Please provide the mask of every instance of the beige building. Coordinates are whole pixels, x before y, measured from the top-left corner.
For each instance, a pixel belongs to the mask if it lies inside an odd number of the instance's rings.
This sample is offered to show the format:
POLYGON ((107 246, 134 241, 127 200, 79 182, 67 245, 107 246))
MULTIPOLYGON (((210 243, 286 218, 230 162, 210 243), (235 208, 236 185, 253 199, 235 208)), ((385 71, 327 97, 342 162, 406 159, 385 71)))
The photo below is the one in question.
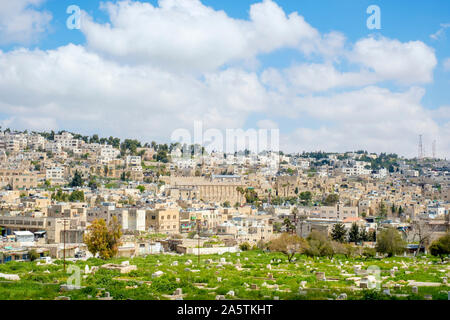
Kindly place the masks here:
POLYGON ((176 234, 180 233, 180 210, 176 208, 159 208, 161 209, 146 210, 146 230, 156 233, 169 234, 176 234))

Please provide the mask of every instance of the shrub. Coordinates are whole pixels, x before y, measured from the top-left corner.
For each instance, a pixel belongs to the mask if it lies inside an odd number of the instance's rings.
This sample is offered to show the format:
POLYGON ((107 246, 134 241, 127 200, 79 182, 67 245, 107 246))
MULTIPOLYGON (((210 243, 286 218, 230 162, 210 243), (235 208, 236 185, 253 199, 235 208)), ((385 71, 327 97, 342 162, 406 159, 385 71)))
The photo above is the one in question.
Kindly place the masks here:
POLYGON ((314 231, 310 233, 307 239, 309 245, 305 251, 306 255, 311 256, 334 256, 334 251, 332 242, 324 234, 314 231))
POLYGON ((379 252, 384 253, 391 257, 396 254, 400 254, 404 252, 406 244, 401 235, 396 229, 392 228, 388 228, 380 232, 377 238, 376 250, 379 252))
POLYGON ((447 233, 446 235, 436 240, 430 245, 429 250, 431 254, 431 255, 435 256, 440 257, 443 262, 444 258, 450 254, 450 233, 447 233))
POLYGON ((246 251, 250 250, 250 244, 247 242, 240 244, 239 247, 241 251, 246 251))

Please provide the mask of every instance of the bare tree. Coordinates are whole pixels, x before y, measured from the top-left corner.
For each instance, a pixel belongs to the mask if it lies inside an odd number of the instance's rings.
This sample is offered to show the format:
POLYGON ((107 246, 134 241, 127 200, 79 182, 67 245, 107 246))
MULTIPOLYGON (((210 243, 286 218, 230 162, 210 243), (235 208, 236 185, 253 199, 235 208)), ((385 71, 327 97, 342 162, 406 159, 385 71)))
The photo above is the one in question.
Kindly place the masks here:
POLYGON ((418 240, 419 244, 418 245, 418 249, 415 253, 416 257, 422 246, 424 247, 430 245, 431 241, 433 235, 436 230, 435 226, 431 225, 428 220, 420 219, 416 219, 411 223, 412 231, 412 241, 418 240))

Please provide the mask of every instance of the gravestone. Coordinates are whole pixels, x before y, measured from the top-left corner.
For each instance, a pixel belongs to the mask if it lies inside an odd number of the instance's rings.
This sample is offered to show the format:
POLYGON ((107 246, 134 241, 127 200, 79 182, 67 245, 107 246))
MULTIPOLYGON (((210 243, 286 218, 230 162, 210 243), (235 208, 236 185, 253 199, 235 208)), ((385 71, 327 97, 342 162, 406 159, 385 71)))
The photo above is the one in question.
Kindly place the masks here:
POLYGON ((326 277, 325 279, 325 273, 323 272, 316 272, 316 279, 320 281, 325 281, 326 277))
POLYGON ((345 293, 340 294, 337 298, 337 300, 347 300, 347 294, 345 293))
POLYGON ((157 278, 163 275, 165 273, 161 271, 156 271, 156 272, 152 274, 152 278, 157 278))
POLYGON ((181 288, 177 288, 174 293, 173 295, 182 295, 182 289, 181 288))
POLYGON ((87 264, 85 267, 85 274, 89 274, 90 272, 89 266, 87 264))
POLYGON ((231 291, 228 292, 227 295, 235 297, 233 296, 235 296, 235 292, 231 290, 231 291))
POLYGON ((413 286, 412 289, 412 293, 414 294, 418 294, 418 287, 417 286, 413 286))
POLYGON ((433 300, 433 299, 432 295, 424 295, 424 299, 427 300, 433 300))
POLYGON ((172 266, 178 266, 178 261, 173 261, 172 264, 172 266))

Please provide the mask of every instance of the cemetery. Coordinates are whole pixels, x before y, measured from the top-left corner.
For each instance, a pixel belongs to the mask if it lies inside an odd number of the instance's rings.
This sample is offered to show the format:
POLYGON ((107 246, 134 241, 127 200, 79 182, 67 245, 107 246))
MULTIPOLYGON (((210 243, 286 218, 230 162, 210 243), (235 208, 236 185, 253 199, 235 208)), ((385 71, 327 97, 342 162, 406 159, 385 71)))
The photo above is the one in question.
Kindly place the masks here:
POLYGON ((11 262, 0 265, 0 299, 67 300, 126 300, 333 300, 448 300, 450 288, 448 282, 450 267, 448 261, 425 255, 417 257, 408 256, 353 258, 337 255, 330 257, 308 257, 304 255, 297 255, 289 262, 285 255, 278 253, 270 253, 259 250, 243 251, 245 252, 202 255, 198 265, 198 256, 190 254, 170 255, 166 254, 150 255, 144 257, 111 259, 107 261, 95 258, 73 262, 66 262, 66 272, 62 260, 29 263, 11 262))

